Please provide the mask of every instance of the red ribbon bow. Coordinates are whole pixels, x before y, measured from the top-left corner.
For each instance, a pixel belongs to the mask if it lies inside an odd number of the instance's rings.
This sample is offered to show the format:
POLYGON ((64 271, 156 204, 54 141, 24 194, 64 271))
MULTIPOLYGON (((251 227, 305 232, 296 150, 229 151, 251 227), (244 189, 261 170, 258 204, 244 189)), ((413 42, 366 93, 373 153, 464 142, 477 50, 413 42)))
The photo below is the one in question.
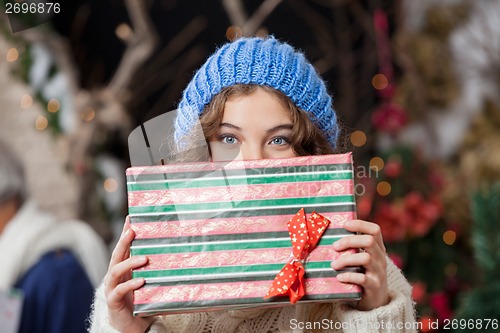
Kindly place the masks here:
POLYGON ((281 270, 274 279, 273 284, 264 298, 267 298, 280 295, 288 295, 291 303, 294 304, 305 295, 304 277, 305 271, 303 264, 306 258, 315 248, 321 237, 329 225, 330 221, 319 214, 314 212, 306 219, 303 207, 287 224, 292 243, 293 253, 293 257, 281 270))

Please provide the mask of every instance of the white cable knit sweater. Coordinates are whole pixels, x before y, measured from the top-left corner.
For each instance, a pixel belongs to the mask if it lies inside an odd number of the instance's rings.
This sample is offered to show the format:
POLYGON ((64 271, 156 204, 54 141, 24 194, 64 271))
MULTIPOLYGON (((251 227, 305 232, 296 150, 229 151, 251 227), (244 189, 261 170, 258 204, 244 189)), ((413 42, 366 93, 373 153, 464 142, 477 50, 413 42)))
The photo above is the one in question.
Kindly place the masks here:
MULTIPOLYGON (((311 332, 315 325, 316 331, 327 332, 363 333, 416 332, 413 302, 411 298, 411 287, 400 271, 388 258, 387 273, 389 292, 391 299, 390 304, 368 311, 360 311, 340 302, 332 303, 325 307, 319 303, 311 304, 305 304, 276 308, 210 312, 177 315, 159 316, 148 331, 150 333, 226 333, 232 332, 243 333, 259 333, 263 332, 278 333, 286 333, 311 332)), ((105 297, 102 284, 96 291, 92 315, 90 333, 120 333, 109 324, 105 297)))
POLYGON ((44 255, 51 251, 59 249, 70 249, 78 260, 87 274, 93 286, 98 286, 107 270, 107 264, 109 260, 108 251, 104 243, 88 224, 76 220, 60 221, 51 214, 41 211, 33 201, 27 201, 8 223, 0 238, 0 290, 8 290, 44 255))

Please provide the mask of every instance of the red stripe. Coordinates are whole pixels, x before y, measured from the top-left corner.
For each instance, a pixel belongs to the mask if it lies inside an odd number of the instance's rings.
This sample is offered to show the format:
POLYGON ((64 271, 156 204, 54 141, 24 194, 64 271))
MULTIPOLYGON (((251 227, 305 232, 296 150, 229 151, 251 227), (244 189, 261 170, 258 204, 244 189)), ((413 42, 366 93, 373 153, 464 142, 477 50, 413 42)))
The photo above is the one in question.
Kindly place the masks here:
MULTIPOLYGON (((136 235, 136 239, 144 239, 164 237, 186 237, 191 236, 214 235, 234 234, 258 232, 273 232, 288 231, 286 223, 295 215, 274 215, 272 216, 259 216, 232 218, 213 218, 205 220, 162 221, 158 222, 148 222, 132 223, 132 227, 136 235)), ((336 213, 320 213, 331 221, 329 228, 341 228, 346 221, 351 220, 355 218, 355 212, 338 212, 336 213)))
POLYGON ((353 180, 337 180, 335 181, 301 182, 281 183, 254 185, 250 184, 246 185, 236 185, 201 188, 191 188, 162 190, 130 191, 128 195, 128 202, 130 207, 139 206, 172 205, 175 204, 213 202, 233 202, 236 204, 241 201, 252 200, 259 200, 289 198, 316 197, 326 196, 345 195, 352 194, 353 180))
MULTIPOLYGON (((263 264, 285 264, 290 260, 291 254, 291 248, 274 248, 272 249, 255 249, 222 251, 204 252, 173 254, 164 254, 148 255, 148 264, 136 271, 149 270, 162 270, 188 268, 195 268, 233 266, 263 264)), ((307 257, 307 261, 331 261, 336 260, 340 257, 350 253, 355 253, 355 250, 347 250, 341 253, 337 252, 330 246, 319 246, 307 257)))
POLYGON ((213 163, 209 162, 193 163, 185 163, 157 166, 132 167, 127 169, 126 174, 129 175, 154 174, 181 172, 186 172, 209 171, 223 168, 225 170, 234 170, 248 168, 267 168, 289 166, 303 166, 321 164, 332 164, 351 163, 352 159, 352 153, 345 154, 321 155, 274 159, 253 160, 241 161, 233 161, 226 163, 213 163))
MULTIPOLYGON (((189 285, 144 287, 139 289, 134 292, 134 304, 142 304, 180 302, 184 302, 192 300, 200 301, 209 300, 225 300, 264 297, 271 285, 273 281, 250 281, 248 282, 239 282, 189 285)), ((306 295, 351 293, 360 292, 360 288, 356 285, 341 283, 334 278, 314 278, 305 280, 306 295)))

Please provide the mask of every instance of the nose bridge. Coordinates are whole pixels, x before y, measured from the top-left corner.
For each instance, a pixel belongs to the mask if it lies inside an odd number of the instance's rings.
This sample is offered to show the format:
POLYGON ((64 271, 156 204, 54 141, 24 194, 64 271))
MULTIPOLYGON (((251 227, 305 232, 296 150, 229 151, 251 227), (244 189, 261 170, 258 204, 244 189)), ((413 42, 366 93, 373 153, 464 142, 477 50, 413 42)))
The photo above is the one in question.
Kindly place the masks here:
POLYGON ((247 143, 242 145, 241 150, 241 152, 243 160, 251 160, 262 159, 266 158, 265 153, 264 147, 261 145, 254 142, 250 143, 250 142, 247 143))

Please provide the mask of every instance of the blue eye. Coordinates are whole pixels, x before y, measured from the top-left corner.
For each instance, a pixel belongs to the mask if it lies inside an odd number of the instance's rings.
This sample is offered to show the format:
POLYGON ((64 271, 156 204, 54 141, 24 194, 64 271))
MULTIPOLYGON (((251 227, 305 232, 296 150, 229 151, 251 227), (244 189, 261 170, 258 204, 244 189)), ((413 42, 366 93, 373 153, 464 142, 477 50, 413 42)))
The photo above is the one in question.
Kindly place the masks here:
POLYGON ((270 142, 270 144, 275 145, 285 145, 290 143, 289 139, 288 139, 284 137, 274 137, 270 142))
POLYGON ((227 136, 221 136, 220 139, 221 142, 227 144, 234 144, 238 143, 238 140, 233 136, 225 135, 227 136))

